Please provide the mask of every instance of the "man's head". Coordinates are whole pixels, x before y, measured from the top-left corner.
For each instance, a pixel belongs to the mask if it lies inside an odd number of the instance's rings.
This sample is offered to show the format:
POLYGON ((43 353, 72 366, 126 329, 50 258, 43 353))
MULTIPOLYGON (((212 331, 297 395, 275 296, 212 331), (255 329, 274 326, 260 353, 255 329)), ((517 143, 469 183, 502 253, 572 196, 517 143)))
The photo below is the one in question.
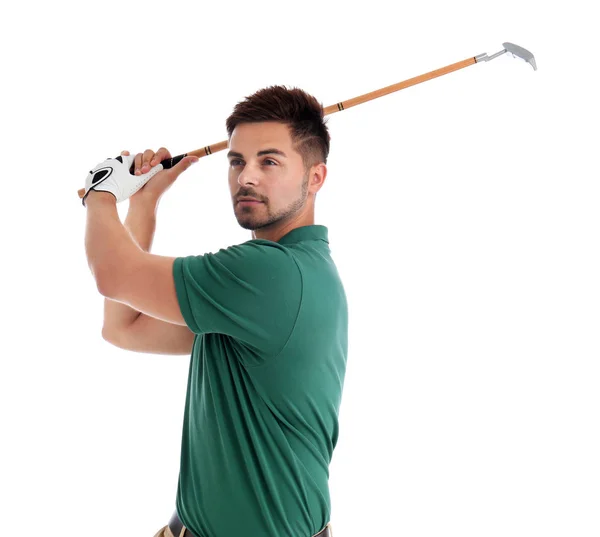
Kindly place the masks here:
POLYGON ((288 89, 283 86, 271 86, 260 90, 237 104, 226 122, 229 139, 229 185, 236 217, 240 225, 246 229, 259 230, 258 234, 266 238, 283 229, 288 231, 296 227, 313 224, 314 219, 314 202, 316 194, 323 184, 327 173, 326 162, 329 151, 330 137, 325 123, 322 105, 312 96, 297 88, 288 89), (247 204, 238 202, 241 197, 257 198, 261 203, 247 204))

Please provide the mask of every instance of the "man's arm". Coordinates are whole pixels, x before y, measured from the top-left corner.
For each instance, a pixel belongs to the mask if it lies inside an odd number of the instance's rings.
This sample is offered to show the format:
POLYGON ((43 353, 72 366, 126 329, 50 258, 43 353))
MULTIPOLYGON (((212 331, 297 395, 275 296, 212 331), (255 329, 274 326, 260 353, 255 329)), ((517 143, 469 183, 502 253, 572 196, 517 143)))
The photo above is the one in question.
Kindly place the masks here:
POLYGON ((179 325, 185 325, 176 294, 173 273, 174 257, 157 256, 142 251, 124 227, 119 218, 116 206, 116 198, 111 193, 90 191, 87 200, 87 220, 85 240, 86 253, 89 266, 96 280, 98 290, 104 296, 124 303, 141 312, 156 318, 179 325))
MULTIPOLYGON (((133 350, 164 353, 172 350, 178 355, 183 348, 192 350, 193 334, 187 327, 182 317, 175 291, 172 272, 174 258, 166 258, 149 254, 154 231, 157 205, 163 195, 175 181, 179 175, 193 163, 198 161, 198 157, 185 157, 176 165, 155 175, 137 192, 129 198, 130 210, 135 210, 129 223, 137 222, 142 233, 125 229, 120 221, 116 207, 116 197, 110 193, 90 191, 87 197, 87 219, 85 245, 88 264, 96 280, 98 290, 106 297, 103 336, 115 345, 133 350), (166 341, 176 342, 174 347, 164 347, 166 341), (148 203, 145 209, 140 209, 138 202, 148 203), (148 207, 154 208, 151 217, 148 207)), ((156 152, 149 150, 137 154, 134 160, 134 174, 138 175, 148 172, 152 166, 171 156, 168 150, 163 147, 156 152)), ((129 155, 129 151, 123 151, 121 155, 129 155)))
POLYGON ((195 334, 186 326, 181 326, 158 320, 142 313, 126 328, 104 335, 105 339, 115 346, 124 349, 142 353, 177 355, 191 355, 195 334))
MULTIPOLYGON (((154 236, 156 225, 156 205, 153 206, 151 200, 146 201, 142 200, 137 201, 130 199, 128 213, 124 225, 129 232, 133 239, 143 251, 150 252, 154 236)), ((140 312, 124 304, 105 298, 104 305, 104 322, 102 333, 105 338, 126 328, 140 316, 140 312)))
MULTIPOLYGON (((104 302, 104 322, 102 333, 104 339, 117 347, 137 352, 142 352, 156 354, 190 354, 193 345, 194 335, 188 327, 165 322, 148 316, 122 303, 106 298, 104 302)), ((130 198, 128 213, 124 224, 135 242, 143 251, 150 252, 156 227, 156 214, 159 202, 154 197, 141 195, 139 193, 130 198)))

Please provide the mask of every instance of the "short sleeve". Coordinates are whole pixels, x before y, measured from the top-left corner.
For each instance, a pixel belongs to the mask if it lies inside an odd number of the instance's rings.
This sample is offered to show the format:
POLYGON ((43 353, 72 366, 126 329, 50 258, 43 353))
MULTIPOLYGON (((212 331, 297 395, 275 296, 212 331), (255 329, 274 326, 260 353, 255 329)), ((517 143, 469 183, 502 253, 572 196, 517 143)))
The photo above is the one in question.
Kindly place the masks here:
POLYGON ((290 253, 278 243, 267 241, 250 241, 215 252, 195 256, 177 257, 174 262, 173 271, 176 292, 183 318, 190 329, 197 334, 220 333, 236 338, 257 352, 275 354, 283 348, 293 330, 300 306, 302 295, 302 280, 299 268, 290 253))

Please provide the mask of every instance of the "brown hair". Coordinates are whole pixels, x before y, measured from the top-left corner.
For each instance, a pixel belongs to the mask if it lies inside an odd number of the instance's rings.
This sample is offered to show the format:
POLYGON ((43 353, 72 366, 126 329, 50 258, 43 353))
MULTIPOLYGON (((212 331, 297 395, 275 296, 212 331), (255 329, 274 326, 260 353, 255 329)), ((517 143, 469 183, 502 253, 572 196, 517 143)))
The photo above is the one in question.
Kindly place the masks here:
POLYGON ((237 124, 272 121, 288 124, 294 149, 301 155, 306 171, 315 164, 322 162, 326 163, 330 146, 330 138, 324 117, 323 107, 316 98, 298 88, 289 89, 284 86, 275 85, 261 89, 236 104, 232 113, 226 120, 226 124, 229 140, 237 124))

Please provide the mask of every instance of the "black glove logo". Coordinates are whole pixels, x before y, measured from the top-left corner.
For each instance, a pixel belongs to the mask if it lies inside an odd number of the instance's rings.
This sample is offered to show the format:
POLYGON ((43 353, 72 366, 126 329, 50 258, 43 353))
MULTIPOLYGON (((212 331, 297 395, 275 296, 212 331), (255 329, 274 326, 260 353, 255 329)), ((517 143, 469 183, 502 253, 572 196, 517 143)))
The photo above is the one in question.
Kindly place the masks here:
POLYGON ((111 175, 113 171, 113 167, 104 167, 94 171, 90 171, 93 175, 91 184, 94 185, 100 181, 101 181, 107 178, 111 175))
MULTIPOLYGON (((93 175, 91 183, 93 185, 107 178, 111 175, 113 171, 113 167, 104 167, 94 171, 89 172, 93 175)), ((120 156, 114 158, 114 159, 108 158, 105 160, 117 160, 123 164, 122 156, 118 155, 120 156)))

